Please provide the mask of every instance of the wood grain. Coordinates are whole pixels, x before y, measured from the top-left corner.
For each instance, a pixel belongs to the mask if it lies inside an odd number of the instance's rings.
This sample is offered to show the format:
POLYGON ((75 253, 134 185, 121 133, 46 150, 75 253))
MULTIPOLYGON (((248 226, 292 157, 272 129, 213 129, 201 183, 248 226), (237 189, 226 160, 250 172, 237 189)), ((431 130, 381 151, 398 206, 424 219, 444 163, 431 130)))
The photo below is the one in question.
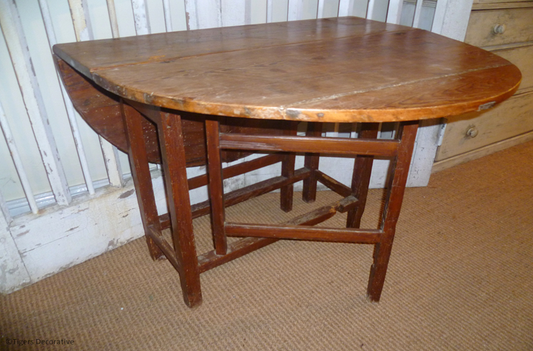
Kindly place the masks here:
POLYGON ((533 90, 533 66, 532 62, 533 58, 533 42, 531 42, 526 46, 519 46, 521 47, 512 46, 492 51, 496 54, 508 60, 517 66, 520 70, 523 76, 521 84, 518 93, 533 90))
POLYGON ((476 110, 488 103, 497 103, 511 96, 519 86, 521 74, 517 68, 504 59, 475 47, 418 29, 382 24, 353 17, 335 19, 304 21, 171 33, 146 37, 127 38, 105 42, 62 44, 54 46, 54 53, 107 90, 125 98, 147 104, 188 112, 249 118, 329 122, 379 122, 415 120, 448 116, 476 110))
MULTIPOLYGON (((75 109, 91 128, 123 152, 128 153, 128 143, 124 117, 121 106, 123 102, 134 108, 145 117, 142 121, 144 140, 148 161, 152 163, 161 163, 160 152, 155 123, 158 118, 161 108, 129 100, 122 100, 116 95, 105 90, 67 64, 60 58, 54 55, 55 64, 75 109)), ((204 122, 208 116, 184 112, 180 112, 180 116, 184 133, 184 145, 186 152, 187 166, 197 166, 206 164, 205 132, 204 122)), ((250 134, 281 135, 294 126, 283 126, 278 123, 274 124, 258 120, 242 119, 234 119, 227 121, 222 117, 217 117, 223 124, 220 129, 225 132, 243 132, 250 134)), ((230 151, 225 151, 221 154, 223 162, 230 162, 246 156, 250 152, 230 151)), ((172 115, 177 116, 176 111, 165 111, 172 115)))
POLYGON ((270 47, 334 39, 356 34, 363 35, 368 32, 389 31, 406 31, 407 27, 344 17, 344 18, 281 22, 264 25, 253 25, 155 34, 148 36, 127 37, 118 39, 112 39, 61 44, 54 47, 54 52, 75 68, 90 78, 93 71, 110 69, 123 66, 159 62, 167 62, 175 59, 206 55, 223 52, 245 51, 256 48, 270 47))

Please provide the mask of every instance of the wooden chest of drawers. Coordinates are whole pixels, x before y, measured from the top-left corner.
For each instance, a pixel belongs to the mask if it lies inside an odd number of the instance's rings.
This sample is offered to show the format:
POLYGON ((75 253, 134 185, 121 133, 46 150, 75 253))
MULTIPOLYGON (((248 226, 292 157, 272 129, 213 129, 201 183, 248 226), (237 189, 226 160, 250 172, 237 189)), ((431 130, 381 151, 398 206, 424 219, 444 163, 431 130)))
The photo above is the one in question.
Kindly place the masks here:
POLYGON ((533 140, 533 1, 527 0, 509 2, 494 0, 475 0, 468 27, 465 42, 481 47, 507 59, 519 67, 523 76, 522 82, 516 94, 508 100, 488 111, 463 115, 449 120, 441 145, 438 150, 433 172, 478 158, 528 140, 533 140))

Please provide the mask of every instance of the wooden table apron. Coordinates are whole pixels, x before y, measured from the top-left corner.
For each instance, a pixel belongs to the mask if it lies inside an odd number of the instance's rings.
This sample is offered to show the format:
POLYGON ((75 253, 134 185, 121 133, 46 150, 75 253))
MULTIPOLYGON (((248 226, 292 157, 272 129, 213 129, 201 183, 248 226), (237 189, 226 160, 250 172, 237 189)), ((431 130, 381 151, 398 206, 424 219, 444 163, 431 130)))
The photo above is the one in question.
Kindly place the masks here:
POLYGON ((378 301, 382 292, 397 221, 399 216, 419 121, 488 108, 512 95, 520 83, 520 72, 512 64, 485 51, 420 30, 354 18, 340 18, 165 34, 131 38, 56 45, 54 51, 58 70, 76 109, 97 132, 129 155, 133 178, 150 254, 155 259, 166 257, 179 273, 184 300, 191 307, 201 303, 200 273, 281 239, 313 240, 372 244, 375 248, 367 292, 371 300, 378 301), (292 209, 293 183, 303 180, 303 200, 314 202, 318 181, 341 195, 342 200, 277 225, 231 223, 225 220, 226 207, 276 189, 281 189, 280 208, 286 212, 292 209), (389 158, 391 162, 381 223, 379 229, 360 229, 374 157, 389 158), (280 176, 225 194, 222 180, 278 162, 282 164, 280 176), (355 158, 351 186, 342 184, 318 169, 320 155, 338 155, 355 158), (210 213, 214 250, 198 255, 194 243, 193 218, 210 213), (169 214, 158 216, 148 162, 162 163, 169 214), (361 123, 358 139, 321 137, 321 125, 326 122, 361 123), (399 122, 399 130, 395 140, 376 139, 380 122, 399 122), (348 212, 346 228, 313 227, 338 212, 348 212), (189 190, 208 185, 209 201, 190 206, 189 190), (222 162, 238 159, 250 153, 267 153, 263 157, 222 169, 222 162), (207 175, 187 179, 186 167, 207 164, 207 175), (296 124, 303 121, 308 122, 306 136, 296 136, 296 124), (304 168, 295 169, 295 154, 305 154, 304 168), (171 227, 172 244, 163 239, 161 231, 171 227), (244 237, 228 245, 227 236, 244 237))

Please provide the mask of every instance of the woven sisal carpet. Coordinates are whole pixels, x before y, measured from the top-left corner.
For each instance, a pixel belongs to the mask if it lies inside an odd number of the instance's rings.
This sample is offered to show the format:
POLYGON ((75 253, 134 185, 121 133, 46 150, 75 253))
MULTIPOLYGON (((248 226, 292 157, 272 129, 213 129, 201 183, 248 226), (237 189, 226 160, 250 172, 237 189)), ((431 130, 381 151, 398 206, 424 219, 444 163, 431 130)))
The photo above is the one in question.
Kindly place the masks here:
MULTIPOLYGON (((372 251, 370 246, 359 245, 288 241, 280 242, 201 275, 204 303, 198 308, 190 310, 183 304, 177 275, 168 262, 152 262, 141 239, 7 296, 0 297, 0 349, 14 350, 45 349, 72 350, 437 350, 533 350, 533 141, 505 151, 434 174, 428 187, 407 190, 381 303, 369 303, 365 296, 372 251), (71 345, 6 345, 13 340, 63 340, 71 345)), ((253 205, 232 208, 230 219, 243 221, 260 215, 265 221, 281 219, 277 208, 277 193, 262 198, 253 205)), ((373 190, 364 225, 376 225, 381 190, 373 190)), ((206 236, 208 218, 195 222, 200 247, 210 241, 206 236)), ((333 193, 321 192, 320 203, 334 202, 333 193)), ((343 223, 340 217, 333 224, 343 223)))

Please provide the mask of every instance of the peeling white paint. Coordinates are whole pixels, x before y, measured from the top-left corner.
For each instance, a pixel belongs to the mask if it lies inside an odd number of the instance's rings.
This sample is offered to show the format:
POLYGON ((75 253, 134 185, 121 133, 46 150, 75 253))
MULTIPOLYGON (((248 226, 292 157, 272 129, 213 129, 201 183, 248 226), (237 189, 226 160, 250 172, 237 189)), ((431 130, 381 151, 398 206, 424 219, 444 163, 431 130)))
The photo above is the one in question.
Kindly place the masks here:
MULTIPOLYGON (((58 74, 57 73, 58 83, 60 86, 63 100, 69 120, 72 134, 78 155, 86 186, 89 193, 92 194, 95 192, 86 157, 85 151, 81 137, 73 105, 58 74)), ((39 0, 40 9, 42 14, 43 21, 46 29, 50 48, 57 43, 55 32, 49 10, 47 0, 39 0)))
MULTIPOLYGON (((6 261, 14 262, 3 271, 16 269, 13 274, 6 273, 7 278, 0 282, 0 288, 4 291, 13 291, 29 283, 33 283, 140 237, 144 234, 132 181, 124 189, 105 188, 97 190, 95 196, 86 196, 76 197, 71 206, 66 208, 52 207, 44 210, 42 214, 37 216, 30 214, 18 217, 13 221, 9 232, 0 232, 0 238, 6 254, 0 253, 0 257, 7 257, 6 261)), ((161 176, 153 180, 156 200, 160 213, 166 213, 164 189, 161 176)), ((0 265, 5 264, 2 258, 0 265)))
POLYGON ((148 9, 144 0, 132 0, 132 7, 134 15, 135 28, 137 35, 143 35, 150 34, 150 26, 148 13, 148 9))
POLYGON ((93 31, 91 29, 91 25, 90 18, 84 14, 87 13, 87 5, 86 0, 68 0, 72 19, 76 36, 77 41, 81 41, 90 40, 94 39, 93 35, 93 31))
POLYGON ((57 203, 61 205, 68 205, 71 200, 71 196, 68 187, 65 174, 48 119, 41 92, 33 66, 30 54, 16 5, 13 1, 5 0, 0 0, 0 23, 22 94, 25 106, 44 166, 57 203))
POLYGON ((459 41, 464 41, 465 37, 471 10, 472 8, 473 0, 439 0, 436 7, 432 30, 434 32, 459 41))
MULTIPOLYGON (((8 224, 9 219, 5 215, 3 211, 0 211, 0 293, 5 294, 9 293, 26 285, 30 284, 31 280, 11 233, 10 233, 8 224)), ((0 198, 0 203, 4 200, 0 198)))
POLYGON ((121 169, 119 156, 117 148, 111 144, 106 140, 100 136, 99 139, 102 151, 104 157, 104 161, 110 185, 116 187, 123 187, 124 183, 121 169))
MULTIPOLYGON (((38 207, 29 181, 15 142, 1 103, 0 104, 0 126, 4 135, 19 177, 32 213, 38 213, 38 207)), ((0 193, 0 204, 5 217, 8 218, 8 223, 10 220, 6 205, 0 193)))

